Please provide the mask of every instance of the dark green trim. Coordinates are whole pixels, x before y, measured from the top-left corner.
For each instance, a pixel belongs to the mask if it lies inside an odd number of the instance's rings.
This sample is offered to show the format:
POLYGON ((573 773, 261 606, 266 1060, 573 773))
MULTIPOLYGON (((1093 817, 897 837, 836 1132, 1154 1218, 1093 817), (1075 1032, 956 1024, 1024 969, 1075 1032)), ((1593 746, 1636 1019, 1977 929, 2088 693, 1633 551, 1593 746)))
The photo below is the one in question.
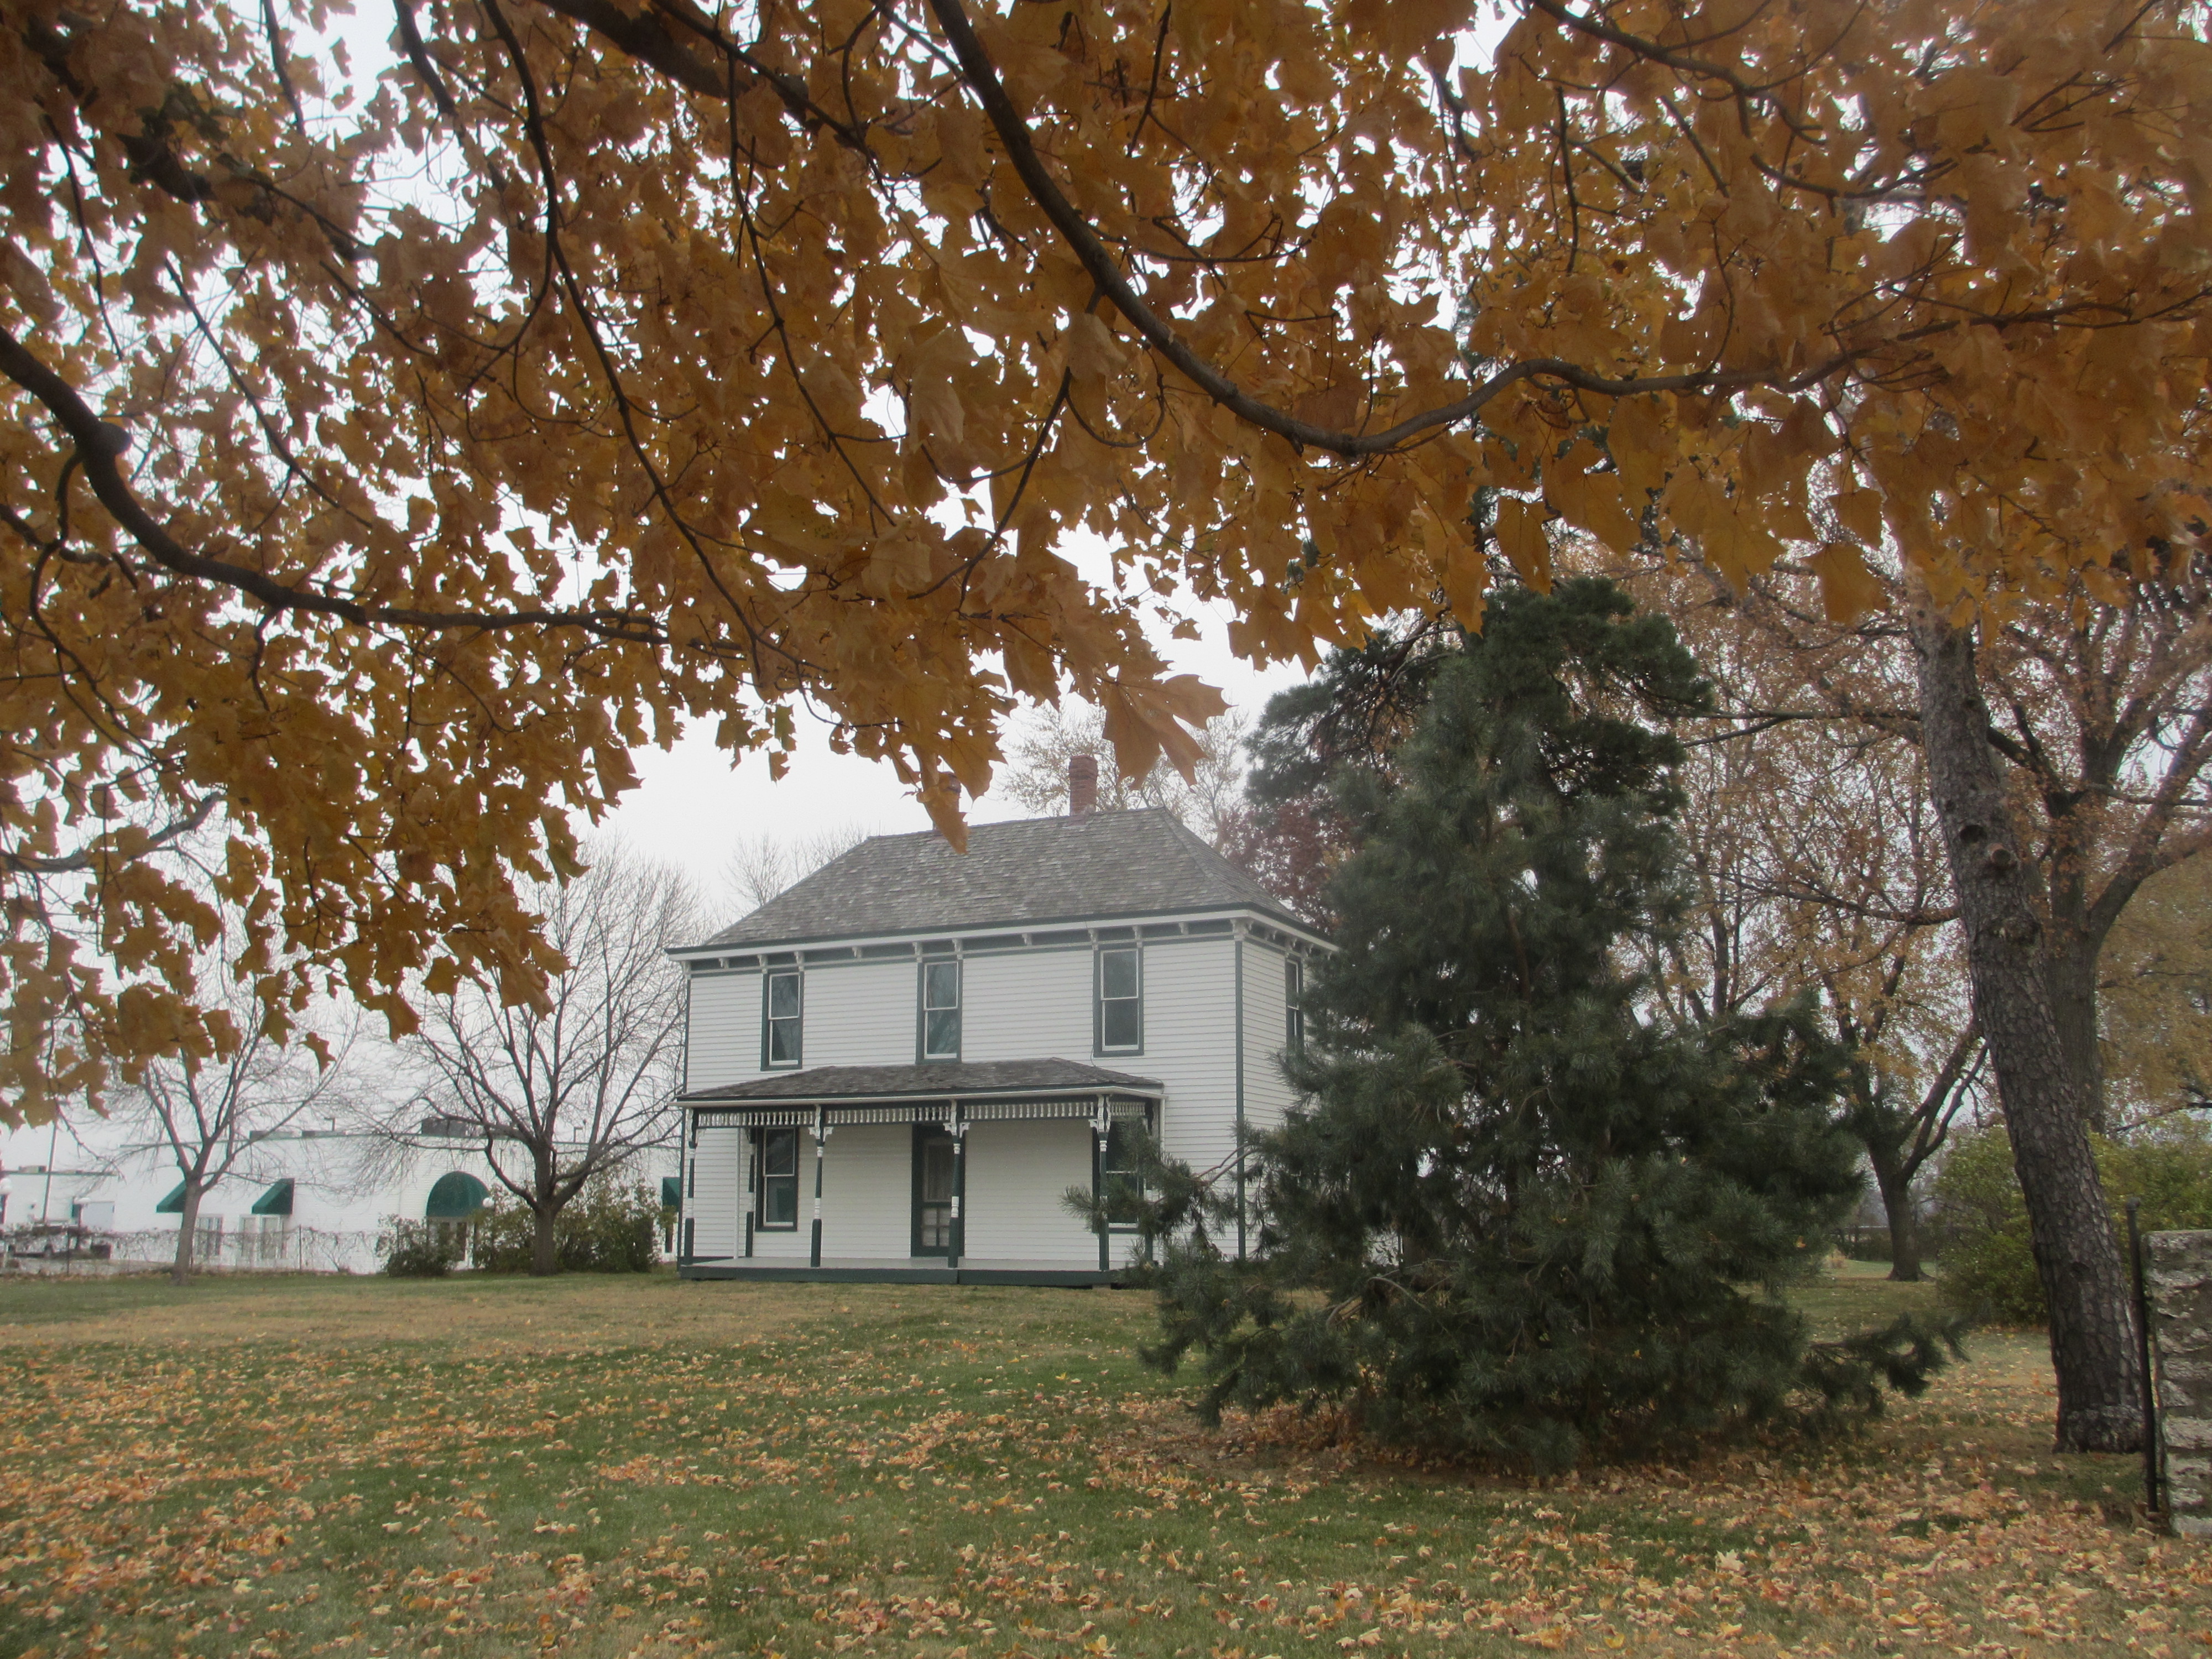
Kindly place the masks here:
POLYGON ((1094 1059, 1141 1057, 1144 1052, 1146 975, 1144 956, 1147 942, 1137 939, 1100 942, 1092 948, 1094 1043, 1094 1059), (1133 951, 1137 957, 1138 994, 1137 997, 1138 1040, 1135 1047, 1108 1048, 1103 1044, 1103 957, 1108 951, 1133 951))
POLYGON ((711 1258, 678 1264, 678 1277, 684 1279, 759 1281, 824 1284, 984 1285, 1066 1288, 1120 1287, 1127 1281, 1120 1272, 925 1267, 897 1268, 773 1267, 757 1264, 726 1267, 707 1264, 728 1258, 711 1258))
POLYGON ((781 964, 763 971, 761 990, 760 1072, 793 1072, 805 1069, 804 1060, 805 1035, 805 969, 798 965, 781 964), (790 1061, 771 1063, 769 1024, 773 981, 779 975, 789 975, 799 981, 799 1012, 795 1018, 798 1035, 798 1054, 790 1061))
POLYGON ((921 1243, 925 1151, 927 1145, 933 1139, 951 1140, 950 1132, 941 1124, 917 1122, 912 1126, 911 1161, 910 1255, 919 1260, 948 1260, 951 1248, 949 1224, 945 1245, 926 1249, 921 1243))
POLYGON ((171 1192, 157 1203, 154 1210, 156 1214, 182 1214, 186 1191, 186 1184, 181 1182, 171 1192))
POLYGON ((250 1214, 289 1218, 294 1212, 295 1178, 283 1177, 270 1184, 251 1206, 250 1214))
POLYGON ((918 958, 915 963, 915 1065, 960 1063, 964 1040, 965 985, 963 957, 939 956, 918 958), (954 1052, 948 1055, 932 1055, 926 1050, 929 1010, 927 1000, 927 974, 931 967, 948 963, 955 969, 957 1000, 954 1008, 958 1035, 954 1052))

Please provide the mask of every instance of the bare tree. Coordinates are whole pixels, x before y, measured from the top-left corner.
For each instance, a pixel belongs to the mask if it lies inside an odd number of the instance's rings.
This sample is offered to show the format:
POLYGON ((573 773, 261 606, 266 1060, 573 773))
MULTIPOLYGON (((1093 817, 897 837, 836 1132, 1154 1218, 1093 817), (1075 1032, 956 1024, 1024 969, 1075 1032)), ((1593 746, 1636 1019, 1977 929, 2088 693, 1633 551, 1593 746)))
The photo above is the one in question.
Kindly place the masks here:
POLYGON ((199 975, 198 998, 210 1032, 233 1039, 228 1047, 158 1059, 148 1064, 141 1081, 121 1094, 119 1115, 131 1132, 118 1157, 149 1154, 172 1161, 181 1178, 181 1220, 171 1277, 177 1285, 190 1282, 202 1201, 208 1192, 233 1173, 253 1176, 261 1141, 309 1112, 336 1107, 343 1095, 356 1021, 349 1021, 335 1043, 325 1032, 313 1033, 314 1042, 290 1040, 302 1033, 272 1030, 250 979, 243 981, 234 971, 233 950, 228 939, 199 975))
POLYGON ((1042 814, 1067 811, 1069 762, 1079 754, 1101 757, 1098 806, 1105 811, 1160 806, 1174 812, 1188 827, 1218 848, 1230 832, 1242 804, 1243 744, 1250 725, 1248 716, 1233 710, 1212 719, 1199 736, 1201 751, 1192 778, 1187 781, 1164 757, 1141 779, 1127 778, 1114 763, 1103 712, 1081 704, 1036 709, 1015 729, 1002 784, 1017 802, 1042 814))
POLYGON ((725 879, 735 900, 749 914, 867 839, 871 831, 860 825, 846 823, 792 839, 765 833, 739 837, 726 867, 725 879))
POLYGON ((495 990, 466 981, 445 996, 427 999, 422 1026, 410 1043, 434 1078, 410 1103, 410 1120, 426 1109, 438 1116, 441 1143, 476 1140, 500 1183, 534 1215, 533 1273, 556 1272, 556 1228, 561 1212, 594 1176, 619 1167, 644 1149, 665 1143, 673 1128, 684 1006, 682 969, 667 959, 665 947, 695 931, 696 907, 691 890, 675 870, 635 859, 615 844, 599 844, 585 874, 566 884, 539 884, 528 893, 546 938, 567 963, 539 1002, 503 1003, 495 990))

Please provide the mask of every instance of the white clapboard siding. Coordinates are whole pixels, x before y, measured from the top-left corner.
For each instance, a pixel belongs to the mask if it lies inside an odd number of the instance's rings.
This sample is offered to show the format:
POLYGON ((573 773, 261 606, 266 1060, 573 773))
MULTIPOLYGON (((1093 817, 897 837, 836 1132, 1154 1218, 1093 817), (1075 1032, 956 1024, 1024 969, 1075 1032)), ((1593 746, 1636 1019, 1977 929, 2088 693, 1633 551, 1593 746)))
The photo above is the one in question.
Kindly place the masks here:
MULTIPOLYGON (((823 1257, 905 1258, 911 1250, 913 1131, 909 1124, 843 1126, 832 1129, 826 1145, 823 1179, 823 1257)), ((802 1165, 811 1180, 811 1137, 802 1134, 802 1165)), ((802 1194, 801 1214, 811 1222, 811 1190, 802 1194)))
POLYGON ((1254 940, 1245 945, 1245 1114, 1248 1125, 1259 1129, 1279 1126, 1295 1097, 1280 1066, 1286 1035, 1285 956, 1282 951, 1254 940))
MULTIPOLYGON (((1090 1063, 1093 1047, 1091 954, 1086 950, 1031 951, 969 958, 963 967, 962 1060, 969 1062, 1053 1058, 1090 1063)), ((1139 1070, 1109 1060, 1096 1062, 1115 1069, 1139 1070)))
POLYGON ((691 1091, 743 1080, 756 1074, 759 1068, 761 1038, 761 976, 757 973, 696 973, 690 981, 685 1088, 691 1091))
POLYGON ((716 1128, 698 1133, 686 1211, 693 1224, 691 1253, 699 1256, 737 1258, 743 1250, 743 1219, 746 1188, 744 1162, 749 1139, 742 1129, 716 1128))
POLYGON ((1147 945, 1144 954, 1144 1054, 1102 1059, 1098 1064, 1157 1079, 1165 1086, 1166 1098, 1161 1135, 1164 1152, 1201 1171, 1225 1159, 1233 1149, 1236 1077, 1234 942, 1224 937, 1147 945))
POLYGON ((803 986, 802 1061, 806 1068, 835 1066, 913 1065, 916 1060, 917 967, 911 960, 808 967, 803 986))
POLYGON ((1089 1188, 1091 1178, 1091 1141, 1089 1126, 1079 1121, 976 1122, 967 1130, 964 1261, 981 1267, 993 1260, 1066 1263, 1073 1267, 1097 1267, 1097 1237, 1061 1201, 1070 1186, 1089 1188))

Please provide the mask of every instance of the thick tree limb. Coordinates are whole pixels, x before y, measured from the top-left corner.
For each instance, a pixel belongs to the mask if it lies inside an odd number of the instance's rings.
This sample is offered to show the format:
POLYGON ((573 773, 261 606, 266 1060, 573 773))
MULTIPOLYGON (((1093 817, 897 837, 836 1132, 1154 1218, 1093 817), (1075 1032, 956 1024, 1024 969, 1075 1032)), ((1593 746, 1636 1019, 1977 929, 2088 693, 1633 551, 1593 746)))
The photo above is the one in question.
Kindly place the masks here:
POLYGON ((116 464, 131 444, 125 429, 102 419, 71 386, 0 325, 0 371, 44 405, 75 443, 76 457, 97 499, 135 543, 161 565, 179 575, 232 588, 272 611, 325 615, 362 627, 495 631, 518 628, 577 629, 597 638, 653 645, 667 642, 660 629, 641 614, 610 610, 534 610, 448 612, 372 605, 283 582, 268 574, 192 552, 140 501, 116 464))

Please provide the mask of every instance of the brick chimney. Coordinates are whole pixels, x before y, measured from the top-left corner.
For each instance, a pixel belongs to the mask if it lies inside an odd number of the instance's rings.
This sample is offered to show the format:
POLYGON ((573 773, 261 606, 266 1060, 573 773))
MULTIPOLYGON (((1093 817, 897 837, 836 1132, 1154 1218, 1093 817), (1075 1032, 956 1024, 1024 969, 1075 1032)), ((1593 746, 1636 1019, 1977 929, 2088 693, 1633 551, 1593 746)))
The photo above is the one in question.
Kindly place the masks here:
POLYGON ((1096 811, 1097 791, 1097 761, 1094 756, 1086 753, 1073 756, 1069 764, 1069 816, 1075 817, 1089 815, 1096 811))

